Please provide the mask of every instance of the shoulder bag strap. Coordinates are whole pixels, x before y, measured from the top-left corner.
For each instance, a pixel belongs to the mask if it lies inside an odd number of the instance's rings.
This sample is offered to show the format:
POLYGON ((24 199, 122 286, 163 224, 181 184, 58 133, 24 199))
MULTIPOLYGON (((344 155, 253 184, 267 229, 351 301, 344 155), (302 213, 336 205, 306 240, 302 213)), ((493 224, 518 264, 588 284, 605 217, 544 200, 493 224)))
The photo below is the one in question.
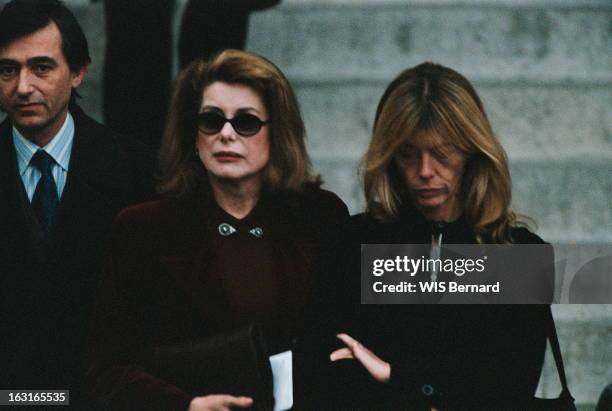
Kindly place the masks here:
POLYGON ((562 391, 560 397, 564 397, 573 400, 567 384, 566 376, 561 352, 559 342, 553 317, 551 307, 549 306, 547 311, 548 321, 548 338, 550 342, 556 366, 562 387, 562 391))

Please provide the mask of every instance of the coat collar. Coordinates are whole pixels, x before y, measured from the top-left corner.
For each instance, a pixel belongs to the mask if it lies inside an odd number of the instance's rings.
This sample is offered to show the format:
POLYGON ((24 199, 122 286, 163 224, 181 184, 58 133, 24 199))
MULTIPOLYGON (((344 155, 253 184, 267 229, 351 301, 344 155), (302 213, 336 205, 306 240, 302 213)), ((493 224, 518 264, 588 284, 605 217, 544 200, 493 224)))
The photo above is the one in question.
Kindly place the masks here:
POLYGON ((11 130, 12 127, 7 119, 0 124, 0 215, 2 215, 2 221, 0 221, 0 232, 12 239, 10 240, 6 239, 7 243, 20 248, 25 247, 23 232, 27 232, 25 228, 25 217, 20 209, 19 200, 21 186, 19 184, 15 150, 12 139, 11 130))
MULTIPOLYGON (((16 170, 16 155, 11 132, 12 126, 7 117, 0 125, 0 193, 6 194, 6 190, 13 185, 12 183, 14 179, 16 170)), ((2 199, 6 198, 3 194, 2 199)))
POLYGON ((74 179, 78 179, 84 184, 95 190, 115 192, 121 192, 126 190, 125 176, 129 174, 127 168, 129 160, 122 155, 119 149, 117 140, 110 130, 95 121, 85 114, 80 107, 73 105, 70 109, 75 121, 75 136, 70 168, 68 184, 70 184, 70 173, 74 179))
MULTIPOLYGON (((203 276, 214 253, 211 235, 215 233, 215 227, 210 226, 211 198, 201 193, 196 197, 187 201, 163 200, 157 203, 167 209, 162 213, 171 217, 161 223, 168 226, 158 235, 165 239, 161 245, 164 249, 160 254, 160 261, 174 278, 181 291, 188 295, 192 304, 209 325, 223 329, 224 324, 217 322, 225 317, 224 312, 228 302, 207 283, 207 278, 203 276)), ((275 248, 275 260, 279 265, 279 272, 283 274, 279 280, 282 310, 292 316, 300 304, 294 303, 301 301, 305 304, 312 286, 308 272, 316 268, 310 264, 314 258, 308 245, 308 240, 304 235, 303 219, 296 218, 298 211, 298 195, 286 193, 268 194, 264 196, 265 208, 261 215, 269 222, 266 234, 280 245, 275 248), (300 265, 294 262, 300 260, 304 262, 300 265)))

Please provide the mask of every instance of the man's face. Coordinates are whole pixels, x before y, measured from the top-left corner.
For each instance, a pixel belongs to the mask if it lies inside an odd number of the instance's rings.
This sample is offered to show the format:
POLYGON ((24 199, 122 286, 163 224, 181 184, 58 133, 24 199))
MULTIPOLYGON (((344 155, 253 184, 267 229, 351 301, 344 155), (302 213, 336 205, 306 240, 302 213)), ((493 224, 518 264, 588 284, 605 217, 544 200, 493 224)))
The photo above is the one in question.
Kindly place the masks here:
POLYGON ((72 73, 61 49, 61 35, 55 23, 52 22, 43 28, 10 43, 0 50, 0 106, 7 114, 14 126, 27 138, 40 145, 45 144, 58 132, 64 122, 72 90, 80 85, 86 70, 86 66, 77 73, 72 73))

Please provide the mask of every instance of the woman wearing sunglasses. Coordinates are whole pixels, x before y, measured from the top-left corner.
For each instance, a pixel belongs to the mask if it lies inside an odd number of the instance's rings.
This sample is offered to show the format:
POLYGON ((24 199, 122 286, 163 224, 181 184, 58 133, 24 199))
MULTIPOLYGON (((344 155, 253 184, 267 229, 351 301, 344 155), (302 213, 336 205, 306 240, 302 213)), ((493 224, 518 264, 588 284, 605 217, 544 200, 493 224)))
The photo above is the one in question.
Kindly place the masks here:
MULTIPOLYGON (((147 354, 161 346, 187 344, 232 331, 251 323, 261 324, 270 354, 291 350, 299 343, 302 332, 320 320, 319 311, 331 298, 336 270, 334 257, 349 211, 337 196, 319 188, 319 178, 312 173, 304 142, 304 127, 295 96, 286 78, 272 63, 257 55, 235 50, 227 50, 207 61, 196 61, 186 68, 177 79, 161 150, 161 179, 159 190, 164 199, 123 210, 116 221, 106 287, 101 300, 91 377, 94 395, 111 409, 190 410, 245 408, 253 404, 252 398, 221 395, 193 396, 181 387, 156 375, 147 365, 147 354)), ((241 373, 238 368, 226 372, 241 373)))
MULTIPOLYGON (((467 79, 451 69, 433 63, 424 63, 401 73, 387 88, 378 106, 371 141, 363 163, 367 212, 351 219, 355 242, 363 244, 424 244, 431 259, 440 254, 443 244, 544 244, 540 238, 526 229, 510 206, 511 184, 506 154, 494 134, 480 99, 467 79)), ((365 408, 390 400, 389 409, 470 409, 529 409, 538 383, 546 342, 549 306, 545 305, 395 305, 362 307, 355 325, 348 334, 337 335, 345 345, 331 354, 332 361, 357 360, 371 375, 370 380, 354 380, 352 395, 365 408)), ((444 274, 430 271, 422 281, 449 281, 444 274)), ((540 257, 544 263, 552 263, 551 248, 543 245, 540 257)), ((543 301, 549 301, 552 296, 547 294, 543 301)))

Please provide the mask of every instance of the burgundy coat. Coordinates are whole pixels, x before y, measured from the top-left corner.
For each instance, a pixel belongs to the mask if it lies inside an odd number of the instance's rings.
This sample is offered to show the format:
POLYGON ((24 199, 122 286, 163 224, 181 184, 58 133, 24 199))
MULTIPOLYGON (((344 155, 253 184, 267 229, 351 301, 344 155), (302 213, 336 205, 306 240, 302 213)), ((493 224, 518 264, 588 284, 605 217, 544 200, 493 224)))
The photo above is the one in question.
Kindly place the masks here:
MULTIPOLYGON (((126 209, 118 217, 114 225, 111 253, 106 272, 107 278, 99 301, 92 344, 93 363, 89 375, 89 383, 94 396, 103 408, 115 410, 186 410, 192 397, 182 389, 152 375, 148 366, 149 358, 155 347, 195 342, 230 329, 236 325, 227 323, 224 313, 228 304, 208 287, 204 274, 213 252, 206 224, 207 219, 206 200, 200 199, 191 201, 164 200, 146 203, 126 209)), ((323 317, 334 312, 330 304, 336 303, 342 272, 337 256, 342 244, 343 227, 348 218, 348 210, 341 200, 332 193, 309 186, 301 193, 283 193, 271 195, 268 199, 270 217, 273 223, 268 233, 275 243, 275 260, 284 276, 279 279, 284 331, 293 347, 299 343, 305 330, 319 323, 323 317)))

